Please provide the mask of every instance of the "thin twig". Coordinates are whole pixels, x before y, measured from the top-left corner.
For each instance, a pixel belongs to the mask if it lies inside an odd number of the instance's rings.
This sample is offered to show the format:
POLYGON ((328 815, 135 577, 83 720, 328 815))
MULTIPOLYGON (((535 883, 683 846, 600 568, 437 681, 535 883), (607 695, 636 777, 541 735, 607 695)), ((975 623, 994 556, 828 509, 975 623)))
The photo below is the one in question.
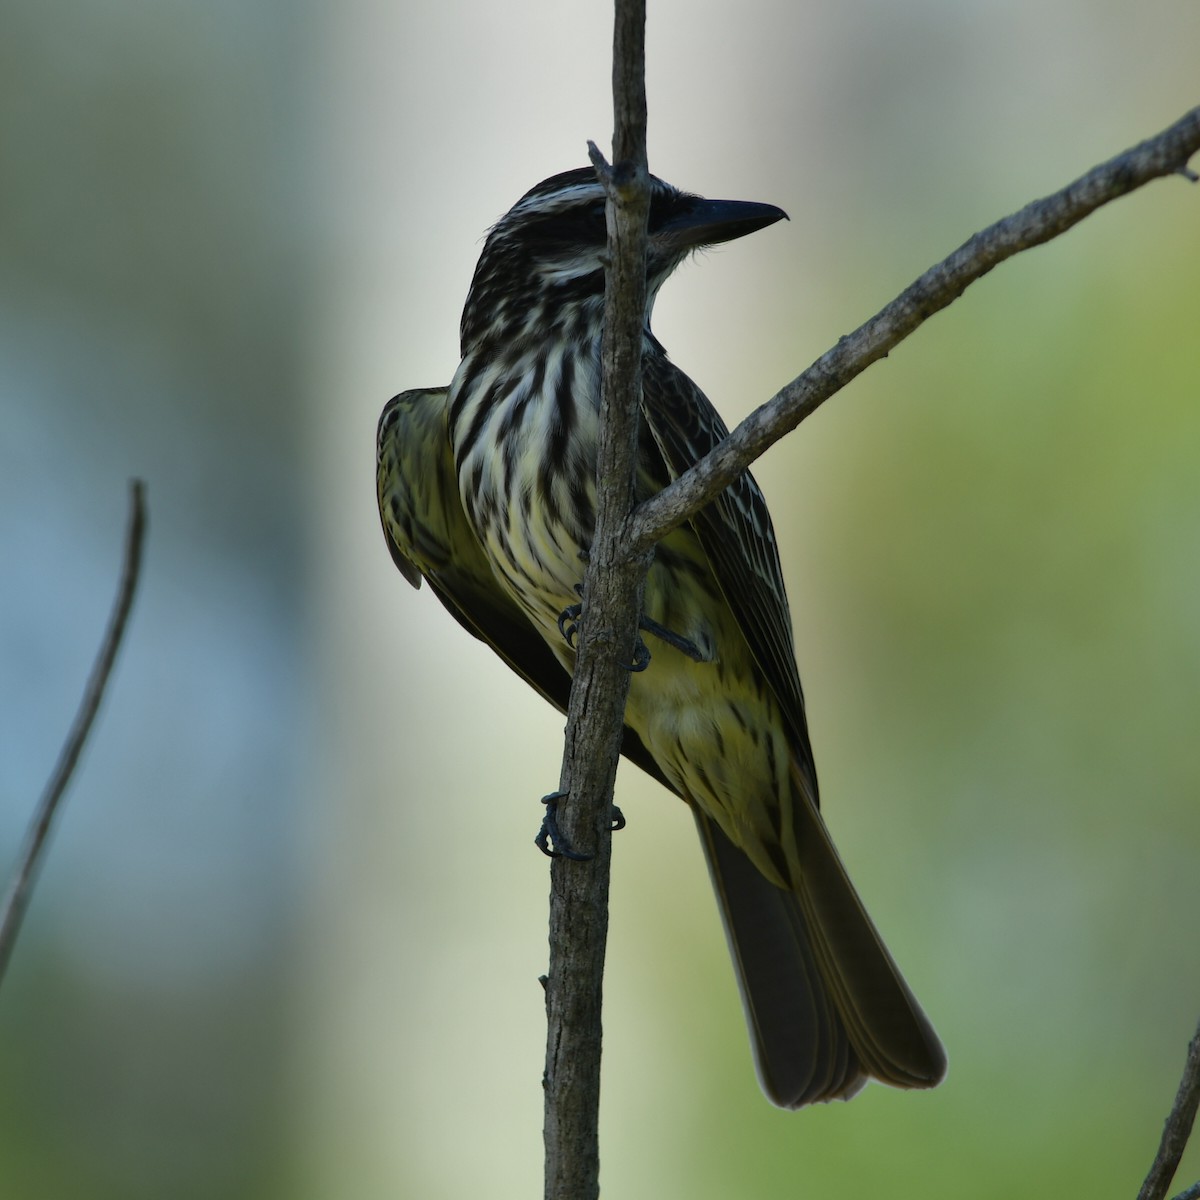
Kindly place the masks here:
POLYGON ((75 769, 99 707, 123 636, 139 579, 146 522, 146 512, 143 481, 133 480, 130 486, 130 509, 121 577, 109 623, 74 722, 34 814, 0 915, 0 981, 4 976, 45 850, 49 833, 61 799, 75 769))
POLYGON ((1054 239, 1100 207, 1157 178, 1174 174, 1195 181, 1197 177, 1187 169, 1188 160, 1200 150, 1200 110, 1198 106, 1159 134, 1096 167, 1056 193, 1034 202, 973 236, 948 257, 924 273, 899 296, 825 354, 740 423, 720 445, 632 514, 627 530, 626 553, 633 558, 643 554, 672 529, 699 511, 760 455, 869 366, 886 355, 933 314, 948 306, 970 285, 1012 255, 1054 239))
MULTIPOLYGON (((1200 1103, 1200 1024, 1189 1045, 1182 1078, 1171 1111, 1166 1120, 1160 1144, 1153 1163, 1138 1195, 1138 1200, 1164 1200, 1188 1141, 1200 1103)), ((1176 1200, 1190 1200, 1200 1194, 1200 1183, 1184 1193, 1176 1200)))
POLYGON ((545 1200, 592 1200, 600 1194, 598 1129, 601 1052, 601 1001, 607 931, 612 802, 630 672, 621 664, 632 663, 647 560, 625 557, 619 534, 633 508, 641 375, 642 330, 646 300, 646 232, 649 196, 645 143, 644 0, 615 0, 613 70, 614 126, 612 167, 592 144, 591 159, 606 190, 609 256, 602 354, 601 427, 598 447, 596 521, 582 600, 587 615, 574 668, 560 785, 571 801, 562 814, 565 835, 576 846, 593 852, 587 861, 556 858, 551 870, 550 965, 546 987, 548 1029, 545 1074, 545 1200))

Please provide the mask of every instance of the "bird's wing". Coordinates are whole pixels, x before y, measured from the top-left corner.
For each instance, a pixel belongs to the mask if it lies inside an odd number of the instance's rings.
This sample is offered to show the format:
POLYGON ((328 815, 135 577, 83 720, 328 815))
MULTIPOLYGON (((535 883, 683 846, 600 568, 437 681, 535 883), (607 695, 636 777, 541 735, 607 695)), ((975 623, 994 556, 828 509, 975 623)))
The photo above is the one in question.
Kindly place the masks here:
MULTIPOLYGON (((448 388, 407 390, 388 401, 381 415, 377 433, 377 492, 384 535, 396 566, 415 588, 425 579, 442 604, 468 632, 491 647, 510 668, 561 712, 566 712, 572 680, 543 639, 497 580, 462 508, 447 425, 448 388)), ((621 752, 665 786, 671 788, 636 734, 626 727, 621 752)))
MULTIPOLYGON (((748 470, 691 520, 726 601, 735 615, 758 666, 777 699, 791 734, 793 748, 812 778, 812 796, 816 800, 816 786, 801 686, 795 659, 792 626, 773 527, 763 494, 748 470)), ((714 447, 729 433, 722 419, 700 389, 661 352, 643 355, 643 414, 646 424, 666 463, 669 478, 676 478, 714 447)))
POLYGON ((410 390, 391 398, 380 416, 377 439, 377 481, 379 508, 385 537, 396 566, 415 588, 425 578, 443 605, 470 634, 491 646, 505 662, 550 702, 565 710, 571 680, 529 621, 498 583, 462 508, 447 427, 447 388, 410 390))

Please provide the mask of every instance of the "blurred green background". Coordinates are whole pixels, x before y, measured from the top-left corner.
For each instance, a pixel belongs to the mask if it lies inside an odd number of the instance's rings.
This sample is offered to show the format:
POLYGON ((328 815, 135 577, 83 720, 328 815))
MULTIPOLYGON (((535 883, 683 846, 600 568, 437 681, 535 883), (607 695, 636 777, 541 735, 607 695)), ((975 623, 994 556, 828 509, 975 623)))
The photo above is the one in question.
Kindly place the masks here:
MULTIPOLYGON (((541 796, 557 779, 561 721, 391 567, 373 511, 373 423, 393 391, 450 379, 458 317, 483 232, 531 183, 582 161, 611 131, 607 5, 417 5, 15 0, 6 6, 0 63, 0 847, 9 861, 70 719, 112 599, 130 475, 148 480, 152 524, 144 586, 107 705, 70 798, 0 1001, 0 1196, 29 1198, 519 1197, 540 1189, 546 865, 532 846, 541 796)), ((607 1196, 1133 1196, 1152 1154, 1200 1008, 1197 880, 1200 863, 1200 404, 1200 192, 1170 179, 1102 211, 1060 241, 1004 265, 765 457, 757 468, 780 531, 828 819, 861 890, 950 1051, 950 1078, 928 1096, 871 1088, 852 1104, 780 1114, 758 1094, 722 937, 687 812, 629 769, 622 773, 606 1015, 603 1176, 607 1196)), ((811 3, 652 3, 648 39, 652 169, 692 191, 782 204, 793 220, 686 265, 659 298, 655 331, 731 421, 751 409, 973 231, 1169 123, 1195 102, 1200 10, 1193 3, 811 3)), ((1178 1185, 1200 1176, 1198 1147, 1178 1185)))

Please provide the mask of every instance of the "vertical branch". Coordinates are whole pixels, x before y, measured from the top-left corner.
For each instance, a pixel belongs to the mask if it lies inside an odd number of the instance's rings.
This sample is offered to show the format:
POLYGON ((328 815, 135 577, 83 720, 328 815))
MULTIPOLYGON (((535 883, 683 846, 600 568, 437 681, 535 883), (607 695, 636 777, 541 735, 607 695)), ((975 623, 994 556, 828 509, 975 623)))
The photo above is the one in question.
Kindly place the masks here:
POLYGON ((545 1200, 591 1200, 599 1194, 598 1135, 602 983, 607 930, 612 801, 629 678, 627 664, 633 663, 647 558, 623 562, 618 534, 633 507, 645 298, 645 244, 649 194, 645 147, 644 0, 616 0, 614 39, 614 165, 610 168, 593 144, 588 149, 606 190, 609 249, 603 346, 602 420, 598 452, 596 525, 584 587, 582 634, 571 692, 560 787, 569 797, 559 821, 571 844, 593 854, 586 862, 559 857, 551 866, 550 964, 546 987, 548 1031, 545 1077, 545 1200))

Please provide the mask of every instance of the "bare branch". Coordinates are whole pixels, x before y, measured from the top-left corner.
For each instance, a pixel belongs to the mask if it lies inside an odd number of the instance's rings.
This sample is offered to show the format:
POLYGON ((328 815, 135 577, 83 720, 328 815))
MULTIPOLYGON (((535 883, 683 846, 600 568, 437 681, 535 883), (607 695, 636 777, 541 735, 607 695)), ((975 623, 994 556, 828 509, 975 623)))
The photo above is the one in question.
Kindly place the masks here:
POLYGON ((566 837, 577 846, 596 849, 586 862, 557 858, 551 870, 550 965, 546 986, 548 1032, 545 1074, 545 1195, 548 1200, 588 1200, 599 1195, 598 1137, 602 984, 607 931, 612 802, 629 678, 625 664, 633 662, 647 558, 625 555, 620 533, 633 508, 641 375, 642 328, 646 301, 646 233, 649 199, 645 144, 644 0, 616 0, 614 38, 614 165, 610 168, 593 144, 591 158, 606 189, 609 256, 602 358, 601 430, 598 449, 596 523, 584 585, 582 637, 574 668, 560 786, 571 798, 562 822, 566 837))
MULTIPOLYGON (((1170 1113, 1165 1123, 1161 1141, 1153 1163, 1138 1195, 1138 1200, 1163 1200, 1172 1181, 1187 1144, 1200 1104, 1200 1024, 1189 1045, 1182 1078, 1170 1113)), ((1200 1195, 1200 1183, 1182 1193, 1176 1200, 1192 1200, 1200 1195)))
POLYGON ((643 313, 647 176, 645 151, 644 0, 616 0, 614 51, 614 167, 591 145, 592 160, 608 194, 609 268, 607 275, 602 432, 597 470, 597 521, 583 595, 586 618, 574 672, 560 789, 571 796, 560 821, 568 841, 595 852, 587 862, 558 859, 552 870, 545 1126, 546 1163, 545 1194, 548 1200, 589 1200, 599 1194, 598 1121, 602 980, 607 922, 611 803, 629 677, 620 664, 631 662, 646 566, 656 541, 711 500, 765 449, 1005 258, 1057 236, 1104 204, 1163 174, 1188 173, 1186 162, 1200 147, 1200 108, 1157 136, 1095 169, 1062 190, 979 232, 745 420, 725 442, 664 490, 632 512, 643 313))
POLYGON ((1053 239, 1100 207, 1159 177, 1178 174, 1195 182, 1197 177, 1187 169, 1188 160, 1200 150, 1200 106, 1157 135, 1093 169, 1055 194, 1031 203, 973 236, 944 260, 927 271, 886 307, 823 355, 804 372, 747 417, 722 444, 632 514, 627 531, 626 554, 640 557, 667 533, 714 499, 743 469, 873 363, 882 358, 935 313, 951 304, 967 287, 1012 255, 1053 239))
POLYGON ((139 578, 146 522, 143 482, 135 479, 130 487, 130 510, 120 582, 109 623, 74 722, 35 812, 0 914, 0 981, 4 976, 45 850, 49 833, 61 799, 72 776, 102 700, 125 629, 139 578))

